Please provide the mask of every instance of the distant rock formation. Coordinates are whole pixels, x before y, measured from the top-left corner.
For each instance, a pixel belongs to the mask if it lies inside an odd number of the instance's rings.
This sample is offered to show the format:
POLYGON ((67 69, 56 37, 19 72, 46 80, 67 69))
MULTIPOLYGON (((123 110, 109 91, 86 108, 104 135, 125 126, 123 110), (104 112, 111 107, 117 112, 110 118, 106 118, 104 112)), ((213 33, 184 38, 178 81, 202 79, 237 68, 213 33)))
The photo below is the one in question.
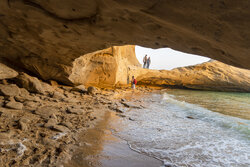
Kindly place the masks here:
POLYGON ((139 84, 143 85, 160 86, 170 86, 186 88, 202 90, 225 91, 248 92, 250 92, 250 70, 241 69, 222 63, 218 61, 211 61, 192 66, 177 68, 169 71, 167 70, 151 70, 138 68, 129 72, 137 78, 139 84))

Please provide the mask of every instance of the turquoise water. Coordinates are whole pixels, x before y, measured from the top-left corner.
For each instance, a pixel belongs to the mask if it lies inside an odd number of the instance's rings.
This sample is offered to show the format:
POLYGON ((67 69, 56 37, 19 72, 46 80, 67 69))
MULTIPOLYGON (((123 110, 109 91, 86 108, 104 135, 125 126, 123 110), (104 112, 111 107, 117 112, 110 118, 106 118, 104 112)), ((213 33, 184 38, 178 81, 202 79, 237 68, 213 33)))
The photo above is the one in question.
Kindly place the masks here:
POLYGON ((123 119, 124 130, 116 132, 116 135, 128 141, 131 148, 138 151, 157 158, 163 161, 166 166, 183 166, 206 167, 250 167, 250 122, 249 118, 250 106, 250 96, 246 93, 234 93, 212 92, 184 90, 170 90, 159 94, 154 94, 144 99, 144 103, 148 106, 144 109, 136 109, 126 112, 125 115, 135 121, 131 121, 128 119, 123 119))
POLYGON ((177 90, 170 90, 166 92, 167 94, 171 96, 175 99, 179 101, 183 101, 203 107, 212 111, 241 118, 250 120, 250 93, 242 93, 224 92, 202 91, 181 90, 175 89, 177 90))

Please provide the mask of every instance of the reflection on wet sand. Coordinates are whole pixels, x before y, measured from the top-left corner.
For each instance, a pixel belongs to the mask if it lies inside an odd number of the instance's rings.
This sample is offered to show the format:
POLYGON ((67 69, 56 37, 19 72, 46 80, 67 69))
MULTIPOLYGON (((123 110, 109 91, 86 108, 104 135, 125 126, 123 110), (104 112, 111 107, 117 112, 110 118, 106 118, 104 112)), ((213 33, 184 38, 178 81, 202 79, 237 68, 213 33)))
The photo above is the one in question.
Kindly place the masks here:
POLYGON ((135 167, 158 167, 162 165, 160 161, 142 154, 132 151, 127 144, 127 142, 118 138, 113 136, 110 129, 114 126, 116 130, 120 130, 125 127, 118 127, 122 124, 119 124, 120 118, 111 112, 106 112, 103 120, 98 123, 95 128, 88 130, 81 135, 79 139, 79 147, 74 154, 71 161, 64 166, 67 167, 95 167, 99 166, 104 167, 128 167, 126 166, 135 167), (112 127, 111 123, 112 121, 112 127))

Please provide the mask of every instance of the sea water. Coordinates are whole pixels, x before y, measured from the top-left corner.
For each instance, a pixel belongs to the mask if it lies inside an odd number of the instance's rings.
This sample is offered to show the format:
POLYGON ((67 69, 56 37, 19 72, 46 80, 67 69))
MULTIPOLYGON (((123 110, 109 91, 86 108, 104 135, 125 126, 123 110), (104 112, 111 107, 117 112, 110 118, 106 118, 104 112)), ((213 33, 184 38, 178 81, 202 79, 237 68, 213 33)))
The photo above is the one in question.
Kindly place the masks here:
POLYGON ((170 90, 159 94, 154 94, 143 99, 145 107, 144 109, 133 109, 125 113, 127 119, 123 119, 122 123, 125 128, 121 131, 114 132, 114 134, 126 140, 132 149, 156 158, 162 160, 165 166, 204 167, 250 167, 250 93, 236 93, 214 92, 203 91, 181 90, 170 90))

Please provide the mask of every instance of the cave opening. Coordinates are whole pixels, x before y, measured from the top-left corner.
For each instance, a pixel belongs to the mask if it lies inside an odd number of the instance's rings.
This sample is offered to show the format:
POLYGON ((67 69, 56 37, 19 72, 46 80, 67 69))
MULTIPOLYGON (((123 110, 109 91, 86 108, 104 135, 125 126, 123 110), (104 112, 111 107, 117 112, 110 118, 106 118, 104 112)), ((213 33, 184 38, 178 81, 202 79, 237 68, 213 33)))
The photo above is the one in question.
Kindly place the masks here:
POLYGON ((135 49, 135 53, 137 58, 139 62, 143 65, 143 59, 146 54, 151 59, 150 68, 149 66, 150 69, 159 70, 171 70, 175 68, 188 66, 195 65, 210 61, 212 59, 198 55, 190 54, 174 50, 170 48, 163 48, 155 49, 147 48, 140 46, 136 46, 135 49))

